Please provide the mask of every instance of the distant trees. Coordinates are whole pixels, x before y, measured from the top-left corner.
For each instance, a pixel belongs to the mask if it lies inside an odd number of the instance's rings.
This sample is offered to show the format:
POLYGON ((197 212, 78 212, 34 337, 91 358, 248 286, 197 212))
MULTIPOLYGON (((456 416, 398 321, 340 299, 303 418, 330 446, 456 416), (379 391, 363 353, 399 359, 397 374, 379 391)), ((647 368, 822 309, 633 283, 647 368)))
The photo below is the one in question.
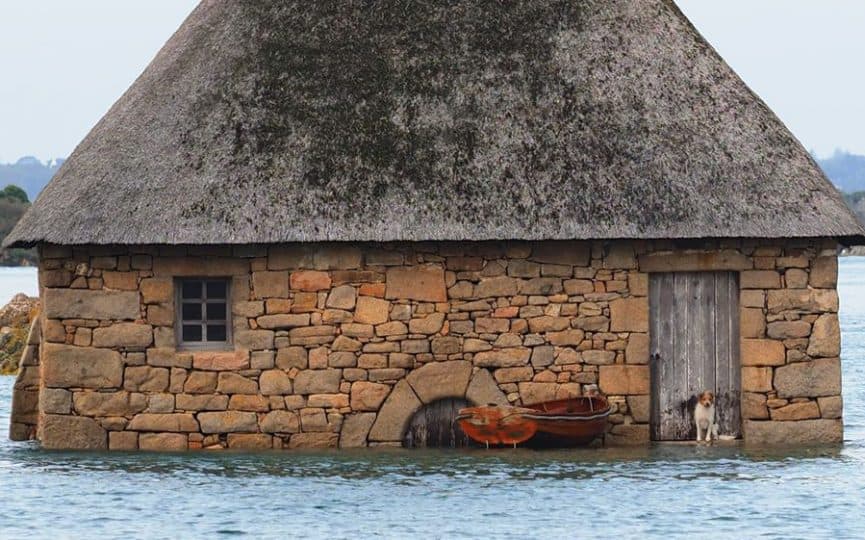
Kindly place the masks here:
POLYGON ((15 163, 0 163, 0 186, 11 184, 21 187, 28 195, 30 200, 34 200, 38 194, 50 180, 64 160, 60 159, 44 162, 32 157, 23 157, 15 163))
POLYGON ((859 191, 851 193, 844 193, 843 195, 846 203, 854 212, 862 223, 865 223, 865 191, 859 191))
POLYGON ((30 202, 26 192, 21 188, 16 185, 10 184, 3 189, 0 193, 0 198, 5 198, 19 201, 23 203, 28 203, 30 202))
MULTIPOLYGON (((5 238, 30 206, 29 198, 24 190, 17 185, 11 184, 0 190, 0 238, 5 238)), ((0 251, 0 266, 11 266, 32 265, 36 263, 37 258, 35 249, 16 249, 0 251)))
POLYGON ((824 159, 818 159, 819 164, 826 174, 841 192, 850 193, 865 190, 865 156, 852 154, 841 150, 836 150, 832 156, 824 159))

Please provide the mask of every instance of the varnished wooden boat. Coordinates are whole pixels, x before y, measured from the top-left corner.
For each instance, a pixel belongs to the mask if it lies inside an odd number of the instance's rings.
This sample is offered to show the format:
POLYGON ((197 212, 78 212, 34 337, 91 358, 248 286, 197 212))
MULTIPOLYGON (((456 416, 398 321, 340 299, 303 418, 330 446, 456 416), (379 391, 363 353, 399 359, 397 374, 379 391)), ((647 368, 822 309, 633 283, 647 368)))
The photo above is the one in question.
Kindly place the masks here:
POLYGON ((466 435, 478 443, 488 445, 515 445, 527 442, 530 446, 577 446, 587 444, 606 432, 607 417, 611 414, 611 407, 604 397, 596 395, 551 401, 523 407, 500 406, 492 405, 461 409, 456 418, 466 435))
POLYGON ((608 417, 611 413, 611 407, 607 399, 599 395, 595 395, 550 401, 526 406, 531 412, 525 412, 520 415, 525 419, 536 423, 536 435, 528 442, 533 446, 579 446, 587 444, 606 433, 608 417))

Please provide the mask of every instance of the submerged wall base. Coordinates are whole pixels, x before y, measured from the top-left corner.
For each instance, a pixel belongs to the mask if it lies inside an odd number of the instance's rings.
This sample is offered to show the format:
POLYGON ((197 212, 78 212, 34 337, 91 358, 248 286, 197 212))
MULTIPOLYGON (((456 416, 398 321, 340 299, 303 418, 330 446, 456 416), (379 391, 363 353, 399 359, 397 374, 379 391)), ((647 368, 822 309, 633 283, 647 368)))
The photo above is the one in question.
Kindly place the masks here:
POLYGON ((27 345, 23 351, 16 380, 13 387, 12 403, 10 415, 9 438, 14 441, 23 441, 36 439, 39 416, 40 377, 39 364, 39 346, 41 339, 41 318, 37 316, 33 319, 28 336, 27 345))

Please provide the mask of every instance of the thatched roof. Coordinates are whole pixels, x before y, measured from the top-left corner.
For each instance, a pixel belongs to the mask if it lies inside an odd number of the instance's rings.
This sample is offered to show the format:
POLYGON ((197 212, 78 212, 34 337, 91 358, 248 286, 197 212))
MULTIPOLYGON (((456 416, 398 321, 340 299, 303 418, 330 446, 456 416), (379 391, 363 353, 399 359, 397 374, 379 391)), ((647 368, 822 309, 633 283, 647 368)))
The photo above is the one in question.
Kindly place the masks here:
POLYGON ((157 243, 208 244, 299 241, 760 237, 860 237, 864 231, 801 144, 720 58, 670 0, 451 0, 258 0, 254 2, 204 0, 136 82, 81 143, 6 242, 17 244, 157 243))

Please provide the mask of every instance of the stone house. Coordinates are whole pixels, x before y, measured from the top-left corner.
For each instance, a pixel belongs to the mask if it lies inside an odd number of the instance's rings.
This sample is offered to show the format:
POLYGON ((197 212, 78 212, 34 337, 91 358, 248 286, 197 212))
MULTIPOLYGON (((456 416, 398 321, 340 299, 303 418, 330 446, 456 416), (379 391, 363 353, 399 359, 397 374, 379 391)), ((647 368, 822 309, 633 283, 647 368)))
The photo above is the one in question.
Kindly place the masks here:
POLYGON ((358 447, 400 445, 415 417, 440 401, 525 404, 581 394, 594 383, 616 404, 607 441, 613 445, 690 438, 689 408, 695 393, 716 389, 723 433, 757 444, 837 442, 843 439, 837 285, 838 247, 862 241, 865 232, 800 143, 719 57, 670 0, 542 0, 512 4, 432 1, 386 3, 205 0, 70 157, 5 243, 9 246, 39 246, 42 312, 32 334, 15 391, 12 438, 38 438, 44 448, 143 449, 358 447))

